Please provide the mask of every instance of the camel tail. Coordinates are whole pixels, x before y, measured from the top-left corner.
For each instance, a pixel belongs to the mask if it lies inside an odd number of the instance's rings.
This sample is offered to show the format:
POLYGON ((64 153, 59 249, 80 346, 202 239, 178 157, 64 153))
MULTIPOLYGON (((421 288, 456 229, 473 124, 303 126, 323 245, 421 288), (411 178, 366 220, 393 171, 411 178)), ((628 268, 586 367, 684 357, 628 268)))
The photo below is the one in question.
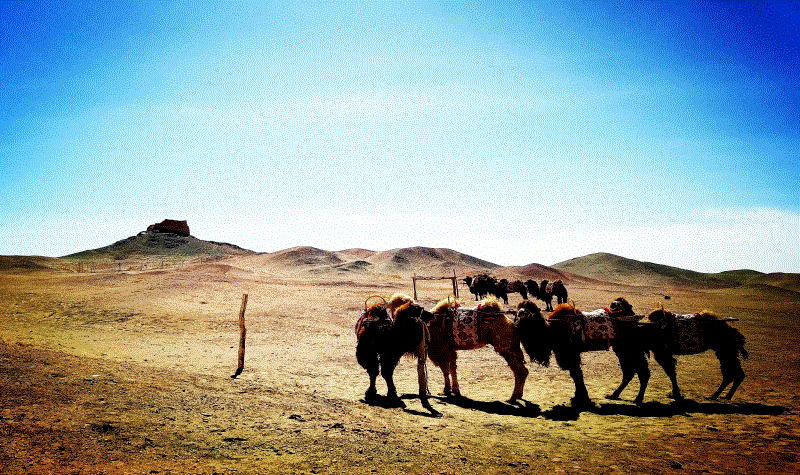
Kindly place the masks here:
POLYGON ((552 351, 550 345, 547 325, 544 319, 541 315, 535 315, 525 311, 524 315, 515 324, 524 350, 529 355, 530 359, 545 367, 549 366, 552 351))
POLYGON ((741 355, 743 359, 748 359, 749 354, 744 347, 745 342, 745 338, 743 334, 736 328, 731 327, 731 334, 734 340, 735 345, 736 349, 741 355))

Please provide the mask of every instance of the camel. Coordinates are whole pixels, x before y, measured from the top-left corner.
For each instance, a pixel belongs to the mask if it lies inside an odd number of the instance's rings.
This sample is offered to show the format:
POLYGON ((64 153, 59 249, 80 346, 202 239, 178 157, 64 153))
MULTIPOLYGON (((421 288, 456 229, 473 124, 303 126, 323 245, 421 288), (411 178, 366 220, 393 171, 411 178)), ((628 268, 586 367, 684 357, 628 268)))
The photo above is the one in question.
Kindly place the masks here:
POLYGON ((490 288, 489 293, 494 296, 499 300, 502 299, 505 305, 508 305, 508 292, 507 281, 506 279, 502 279, 498 281, 496 278, 490 278, 491 285, 490 288))
MULTIPOLYGON (((449 298, 439 302, 431 311, 436 319, 429 325, 430 335, 429 355, 432 362, 441 369, 444 377, 444 396, 461 396, 457 373, 457 351, 477 349, 489 345, 506 360, 514 375, 514 388, 509 403, 522 398, 526 379, 529 374, 520 345, 520 341, 513 321, 500 311, 500 305, 494 298, 483 299, 476 309, 462 309, 456 299, 449 298)), ((549 351, 545 360, 535 360, 541 364, 546 364, 549 359, 549 351)))
MULTIPOLYGON (((508 305, 508 291, 516 292, 520 290, 516 287, 512 289, 512 286, 516 286, 516 282, 511 284, 505 279, 498 280, 485 274, 480 274, 473 277, 468 276, 464 278, 464 282, 468 285, 471 293, 475 295, 476 302, 490 295, 494 296, 498 299, 502 299, 505 304, 508 305)), ((524 285, 519 283, 524 288, 520 291, 525 292, 524 285)))
MULTIPOLYGON (((612 347, 619 360, 623 376, 622 381, 618 387, 608 398, 617 400, 634 375, 639 375, 640 387, 635 400, 635 404, 642 404, 647 384, 650 376, 645 349, 638 337, 639 325, 631 305, 622 296, 612 302, 609 310, 602 309, 584 314, 572 304, 561 304, 550 314, 544 326, 544 318, 531 312, 521 315, 517 324, 522 344, 528 354, 533 357, 532 353, 541 352, 543 344, 552 349, 559 367, 568 371, 575 384, 575 394, 571 402, 576 406, 592 404, 585 385, 581 364, 581 353, 587 351, 607 350, 612 347)), ((520 309, 532 304, 528 301, 518 304, 520 309)))
POLYGON ((493 285, 490 276, 483 274, 473 277, 468 276, 463 279, 470 291, 475 296, 475 300, 478 301, 486 297, 489 293, 493 285))
POLYGON ((429 408, 426 365, 429 336, 426 325, 433 319, 433 315, 409 299, 390 312, 389 306, 384 302, 367 307, 365 302, 365 311, 358 320, 355 328, 357 339, 356 358, 358 362, 369 374, 370 384, 365 394, 365 400, 369 402, 377 397, 376 380, 379 372, 386 381, 388 399, 399 406, 404 406, 397 394, 393 379, 393 373, 403 354, 417 358, 419 395, 424 407, 429 408))
POLYGON ((557 299, 557 304, 567 303, 568 297, 567 289, 561 280, 557 280, 551 283, 544 279, 541 283, 539 290, 536 294, 538 299, 546 303, 546 311, 553 311, 552 298, 555 295, 557 299))
POLYGON ((697 314, 679 315, 665 311, 663 307, 648 314, 643 321, 649 323, 642 326, 642 332, 656 360, 662 367, 671 381, 672 389, 668 396, 675 399, 682 399, 676 376, 676 355, 698 354, 712 349, 718 358, 723 379, 719 387, 708 399, 717 400, 727 386, 731 386, 724 398, 730 400, 745 377, 739 355, 744 359, 748 359, 748 353, 744 347, 745 339, 741 332, 714 314, 705 310, 697 314))
POLYGON ((528 290, 526 286, 522 281, 516 280, 508 283, 508 288, 509 292, 514 293, 519 293, 523 300, 528 300, 528 290))

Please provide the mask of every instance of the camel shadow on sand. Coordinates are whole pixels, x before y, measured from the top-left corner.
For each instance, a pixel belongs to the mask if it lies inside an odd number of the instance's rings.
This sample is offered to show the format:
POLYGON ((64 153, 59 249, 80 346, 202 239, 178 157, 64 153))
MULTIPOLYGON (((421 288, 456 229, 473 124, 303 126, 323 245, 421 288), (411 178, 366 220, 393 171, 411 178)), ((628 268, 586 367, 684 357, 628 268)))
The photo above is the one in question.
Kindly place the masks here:
MULTIPOLYGON (((649 402, 638 406, 633 404, 614 401, 598 402, 579 407, 568 405, 558 405, 543 411, 537 404, 524 400, 518 400, 512 403, 499 401, 480 401, 461 396, 457 397, 431 396, 439 405, 445 407, 450 405, 491 414, 531 418, 541 417, 552 420, 577 420, 583 412, 600 415, 620 415, 634 417, 667 417, 696 414, 721 414, 766 415, 778 416, 790 411, 787 407, 746 402, 697 401, 690 399, 677 400, 669 403, 649 402)), ((418 398, 418 395, 404 395, 404 399, 418 398)))
POLYGON ((358 401, 374 407, 380 407, 388 409, 393 408, 402 408, 404 412, 425 417, 441 417, 442 413, 433 408, 429 402, 426 404, 421 402, 422 406, 427 412, 409 408, 403 400, 414 399, 420 399, 419 395, 413 394, 409 394, 403 395, 398 398, 392 398, 378 394, 374 394, 367 398, 363 398, 358 401))

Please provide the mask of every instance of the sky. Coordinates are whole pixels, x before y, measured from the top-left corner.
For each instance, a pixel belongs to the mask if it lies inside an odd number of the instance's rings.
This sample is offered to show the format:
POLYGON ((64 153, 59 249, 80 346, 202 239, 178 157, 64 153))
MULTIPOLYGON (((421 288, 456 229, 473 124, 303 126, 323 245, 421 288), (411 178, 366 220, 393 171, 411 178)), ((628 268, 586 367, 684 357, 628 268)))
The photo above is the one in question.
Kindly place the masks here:
POLYGON ((414 246, 450 248, 500 265, 553 264, 599 251, 704 272, 749 269, 765 272, 800 272, 800 2, 130 2, 33 2, 0 0, 0 255, 59 256, 112 244, 164 219, 186 219, 194 236, 266 253, 304 245, 332 251, 359 247, 379 251, 414 246))

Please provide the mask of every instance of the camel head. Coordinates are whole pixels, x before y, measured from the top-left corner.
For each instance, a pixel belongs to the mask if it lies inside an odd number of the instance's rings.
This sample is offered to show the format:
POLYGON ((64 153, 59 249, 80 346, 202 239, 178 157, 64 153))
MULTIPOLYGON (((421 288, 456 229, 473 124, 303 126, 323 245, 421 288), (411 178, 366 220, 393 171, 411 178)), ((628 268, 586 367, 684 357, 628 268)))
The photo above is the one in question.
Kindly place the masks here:
POLYGON ((613 314, 617 314, 618 313, 624 316, 630 316, 635 315, 632 305, 623 297, 619 297, 612 302, 609 307, 613 314))
POLYGON ((518 310, 525 310, 532 315, 536 316, 541 317, 541 311, 537 305, 533 302, 529 300, 524 300, 518 304, 517 307, 518 310))

